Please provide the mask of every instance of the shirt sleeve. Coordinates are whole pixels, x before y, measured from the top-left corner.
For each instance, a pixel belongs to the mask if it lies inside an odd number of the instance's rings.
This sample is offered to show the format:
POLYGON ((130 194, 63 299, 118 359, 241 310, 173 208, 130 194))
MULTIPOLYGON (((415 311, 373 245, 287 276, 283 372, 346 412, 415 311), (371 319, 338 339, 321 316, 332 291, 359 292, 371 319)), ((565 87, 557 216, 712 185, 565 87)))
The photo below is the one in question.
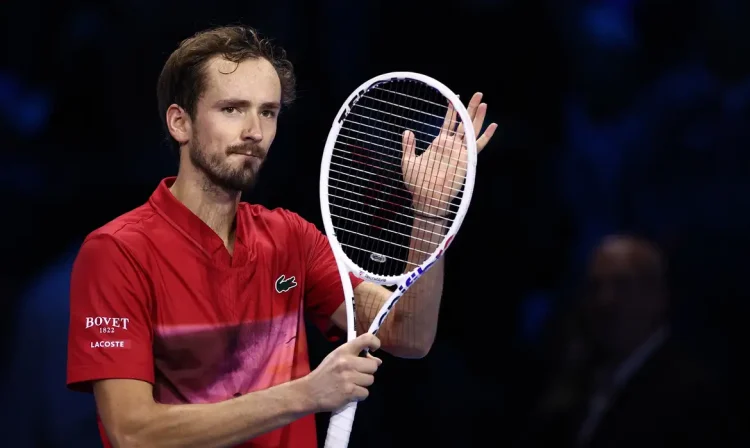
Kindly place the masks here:
POLYGON ((68 333, 67 384, 70 389, 80 391, 91 391, 91 381, 105 379, 137 379, 154 384, 154 374, 152 344, 153 339, 149 288, 143 270, 129 251, 111 235, 98 235, 85 240, 75 260, 71 276, 70 299, 70 320, 68 333))
MULTIPOLYGON (((323 332, 329 340, 335 341, 345 333, 333 325, 330 318, 333 313, 344 301, 343 287, 335 258, 331 249, 327 237, 312 224, 298 217, 301 233, 301 243, 306 253, 307 257, 305 288, 305 310, 306 314, 313 324, 323 332)), ((363 281, 350 273, 352 287, 355 288, 363 281)))

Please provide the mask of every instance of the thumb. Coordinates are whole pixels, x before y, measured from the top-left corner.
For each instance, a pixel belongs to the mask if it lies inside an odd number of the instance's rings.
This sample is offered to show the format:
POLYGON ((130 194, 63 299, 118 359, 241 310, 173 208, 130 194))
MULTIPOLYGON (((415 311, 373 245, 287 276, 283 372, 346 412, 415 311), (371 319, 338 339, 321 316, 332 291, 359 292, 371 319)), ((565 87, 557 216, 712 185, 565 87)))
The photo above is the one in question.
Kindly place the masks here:
POLYGON ((416 144, 415 146, 416 140, 413 131, 405 130, 402 136, 402 149, 403 153, 402 160, 402 173, 406 181, 409 182, 406 178, 408 174, 410 169, 409 165, 413 164, 415 162, 416 152, 416 144))
POLYGON ((373 356, 368 352, 366 356, 368 359, 372 359, 376 361, 379 367, 382 363, 382 359, 373 356))
POLYGON ((380 347, 380 340, 373 334, 368 332, 361 335, 347 344, 352 354, 358 354, 365 350, 372 352, 378 350, 380 347))

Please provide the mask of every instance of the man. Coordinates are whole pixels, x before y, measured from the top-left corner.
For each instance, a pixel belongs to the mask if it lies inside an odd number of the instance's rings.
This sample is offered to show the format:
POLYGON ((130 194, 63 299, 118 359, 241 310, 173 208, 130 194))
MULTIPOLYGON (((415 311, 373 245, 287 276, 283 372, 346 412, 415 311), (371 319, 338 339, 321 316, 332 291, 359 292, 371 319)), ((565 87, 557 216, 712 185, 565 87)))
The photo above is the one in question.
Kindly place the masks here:
MULTIPOLYGON (((334 350, 310 373, 304 322, 305 315, 328 335, 333 327, 347 328, 339 274, 327 240, 316 227, 290 212, 240 202, 240 192, 251 185, 275 136, 279 109, 294 98, 294 74, 285 54, 249 28, 228 27, 204 31, 183 42, 167 61, 158 81, 159 109, 166 128, 181 152, 178 176, 163 180, 146 204, 118 218, 89 235, 79 251, 72 274, 68 369, 68 386, 75 390, 94 391, 100 422, 100 430, 106 446, 189 446, 316 447, 314 412, 331 411, 351 401, 364 399, 381 360, 357 356, 364 349, 382 349, 401 357, 423 357, 428 351, 435 336, 444 269, 440 262, 424 276, 423 288, 407 294, 379 332, 380 339, 368 333, 334 350)), ((390 291, 353 278, 358 314, 365 329, 390 291)), ((476 93, 469 104, 477 132, 481 129, 487 107, 476 93)), ((497 127, 493 123, 478 140, 478 148, 484 148, 497 127)))
POLYGON ((671 334, 668 322, 670 307, 664 261, 660 252, 653 244, 641 238, 617 235, 604 238, 594 251, 588 267, 586 294, 580 304, 580 327, 572 331, 566 350, 567 358, 563 367, 553 374, 552 385, 543 398, 539 413, 529 426, 531 435, 522 446, 590 447, 701 446, 718 446, 726 440, 725 411, 720 390, 711 375, 694 359, 683 350, 671 334))

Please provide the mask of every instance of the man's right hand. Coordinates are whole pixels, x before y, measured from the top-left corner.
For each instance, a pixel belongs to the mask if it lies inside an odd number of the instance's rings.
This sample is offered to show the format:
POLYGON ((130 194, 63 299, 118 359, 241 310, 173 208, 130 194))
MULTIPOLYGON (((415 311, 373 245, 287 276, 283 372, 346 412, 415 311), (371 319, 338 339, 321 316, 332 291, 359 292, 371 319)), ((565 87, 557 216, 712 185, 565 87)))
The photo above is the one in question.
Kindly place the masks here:
POLYGON ((367 349, 371 352, 380 348, 380 341, 374 334, 365 333, 339 347, 328 355, 315 370, 304 378, 309 396, 314 402, 319 412, 326 412, 338 409, 350 402, 364 400, 369 394, 367 387, 374 383, 374 374, 382 361, 368 353, 367 357, 359 356, 362 351, 367 349))

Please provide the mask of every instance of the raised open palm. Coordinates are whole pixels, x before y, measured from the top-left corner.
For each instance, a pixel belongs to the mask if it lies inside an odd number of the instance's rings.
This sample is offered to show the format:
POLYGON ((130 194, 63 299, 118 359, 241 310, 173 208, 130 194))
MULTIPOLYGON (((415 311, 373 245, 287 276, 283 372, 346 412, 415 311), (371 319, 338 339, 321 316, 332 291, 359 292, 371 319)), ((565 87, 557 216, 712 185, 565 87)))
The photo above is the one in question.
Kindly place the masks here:
MULTIPOLYGON (((413 209, 422 216, 440 218, 447 214, 449 204, 461 189, 467 170, 467 156, 464 141, 464 123, 458 123, 456 110, 450 105, 445 116, 439 134, 421 155, 416 154, 416 138, 413 132, 408 130, 403 133, 402 138, 403 157, 402 162, 402 171, 406 185, 413 196, 413 209)), ((472 97, 467 108, 476 136, 481 131, 487 110, 487 103, 481 103, 482 93, 477 92, 472 97)), ((493 123, 488 126, 483 135, 477 137, 476 145, 478 154, 487 144, 497 128, 497 124, 493 123)))

